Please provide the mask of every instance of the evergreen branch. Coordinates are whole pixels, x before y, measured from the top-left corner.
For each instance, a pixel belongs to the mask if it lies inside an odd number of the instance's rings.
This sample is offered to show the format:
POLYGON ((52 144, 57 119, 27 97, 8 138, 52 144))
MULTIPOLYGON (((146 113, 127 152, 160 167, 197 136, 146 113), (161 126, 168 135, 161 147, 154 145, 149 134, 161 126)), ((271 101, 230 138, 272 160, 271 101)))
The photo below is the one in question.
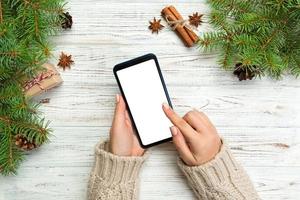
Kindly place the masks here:
POLYGON ((50 8, 46 7, 46 8, 41 7, 39 3, 37 2, 33 3, 27 0, 24 0, 25 5, 30 5, 33 9, 42 11, 50 13, 59 15, 63 13, 64 11, 63 7, 59 7, 61 6, 57 7, 57 6, 54 8, 50 8))
POLYGON ((19 150, 15 148, 15 144, 13 140, 14 138, 9 128, 6 128, 3 135, 0 135, 0 140, 1 144, 0 149, 0 171, 3 175, 7 175, 11 173, 16 173, 16 170, 20 163, 23 159, 23 153, 19 150))
POLYGON ((4 122, 8 124, 12 123, 11 122, 10 119, 6 116, 0 116, 0 121, 4 122))
POLYGON ((39 32, 38 23, 38 19, 36 14, 35 12, 34 17, 35 31, 36 36, 38 36, 39 32))
POLYGON ((265 49, 267 46, 274 38, 278 32, 278 31, 276 28, 272 33, 270 37, 262 44, 262 49, 265 49))
POLYGON ((243 9, 242 7, 236 6, 238 5, 237 2, 233 1, 231 1, 230 6, 228 8, 228 12, 237 11, 241 13, 244 13, 248 11, 245 6, 243 9))
POLYGON ((11 51, 7 52, 0 52, 0 56, 7 56, 15 58, 18 57, 16 56, 20 54, 19 53, 15 51, 11 51))
POLYGON ((51 55, 50 48, 49 36, 55 34, 61 24, 59 16, 63 10, 64 5, 63 0, 46 0, 32 1, 28 0, 4 1, 0 1, 0 89, 0 169, 0 173, 6 175, 15 173, 20 163, 24 157, 24 153, 15 143, 15 135, 21 135, 29 141, 38 146, 48 141, 51 130, 48 126, 50 123, 40 116, 38 109, 38 105, 25 98, 22 86, 25 81, 34 77, 41 68, 41 64, 51 55))
MULTIPOLYGON (((13 153, 13 145, 14 143, 12 141, 12 136, 10 126, 11 121, 6 118, 7 117, 1 117, 0 115, 0 120, 2 120, 6 122, 7 124, 8 122, 8 127, 6 128, 7 132, 6 130, 7 142, 8 146, 6 152, 2 152, 1 150, 1 153, 7 153, 7 158, 6 163, 5 163, 8 168, 12 169, 14 168, 13 161, 14 160, 13 153)), ((4 168, 3 164, 0 163, 1 164, 0 169, 4 168)), ((3 156, 2 154, 1 157, 3 156)))
POLYGON ((13 168, 13 146, 12 146, 13 144, 11 131, 9 129, 8 133, 9 132, 8 136, 9 140, 9 153, 8 157, 9 159, 8 158, 9 167, 12 168, 13 168))
POLYGON ((278 79, 285 70, 290 72, 296 77, 300 75, 299 63, 300 47, 300 17, 299 0, 293 0, 289 1, 283 0, 276 1, 272 0, 243 0, 208 0, 211 7, 210 22, 216 30, 200 37, 198 45, 205 50, 209 50, 216 49, 220 52, 219 57, 219 62, 222 67, 226 68, 230 67, 232 69, 240 65, 245 68, 244 72, 247 72, 252 67, 257 72, 263 75, 268 75, 273 78, 278 79), (217 35, 221 32, 225 33, 222 35, 217 35))
POLYGON ((7 123, 7 125, 15 124, 17 128, 18 127, 26 127, 36 131, 40 134, 42 135, 46 135, 47 134, 47 130, 46 128, 42 128, 35 124, 30 123, 26 122, 22 122, 15 120, 8 118, 10 117, 4 116, 0 116, 0 120, 6 123, 7 123))
POLYGON ((219 62, 221 63, 222 67, 224 67, 225 69, 229 69, 228 68, 232 63, 232 59, 230 57, 232 56, 231 51, 232 51, 232 47, 230 43, 229 42, 225 44, 225 46, 224 50, 223 55, 220 59, 219 62))
POLYGON ((3 17, 2 6, 2 0, 0 0, 0 25, 3 21, 3 17))
MULTIPOLYGON (((0 31, 0 36, 3 36, 6 32, 5 28, 3 31, 0 31)), ((0 23, 1 23, 1 22, 0 21, 0 23)))

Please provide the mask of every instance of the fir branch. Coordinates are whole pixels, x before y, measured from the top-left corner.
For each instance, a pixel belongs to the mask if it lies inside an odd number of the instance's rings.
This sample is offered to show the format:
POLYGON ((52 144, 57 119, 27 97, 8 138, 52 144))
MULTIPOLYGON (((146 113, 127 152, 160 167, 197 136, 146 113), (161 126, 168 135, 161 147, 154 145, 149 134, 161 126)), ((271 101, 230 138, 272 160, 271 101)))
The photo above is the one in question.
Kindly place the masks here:
MULTIPOLYGON (((6 122, 8 126, 6 128, 4 131, 7 138, 7 148, 5 152, 4 153, 7 159, 6 158, 5 163, 1 163, 0 161, 0 168, 2 169, 6 168, 13 169, 15 168, 13 164, 14 157, 13 156, 13 147, 12 136, 10 126, 11 121, 4 116, 5 117, 1 117, 0 115, 0 120, 6 122)), ((2 140, 1 143, 3 142, 2 140)), ((3 143, 2 145, 4 146, 3 143)), ((2 154, 1 157, 3 156, 2 154)))
POLYGON ((7 52, 0 52, 0 56, 10 56, 8 57, 16 58, 18 54, 19 55, 20 54, 16 51, 9 51, 7 52))
POLYGON ((38 18, 36 14, 34 14, 34 19, 35 29, 35 33, 37 37, 39 33, 38 22, 38 18))
POLYGON ((223 52, 219 61, 219 62, 223 68, 224 67, 226 69, 232 65, 232 47, 230 43, 229 42, 225 44, 224 52, 223 52))
POLYGON ((8 164, 10 168, 14 168, 13 163, 13 144, 11 131, 9 129, 8 133, 9 132, 8 136, 9 140, 8 141, 9 146, 8 150, 9 148, 8 155, 8 164))
POLYGON ((5 28, 3 31, 0 31, 0 36, 3 36, 6 32, 5 28))
POLYGON ((299 34, 300 36, 300 17, 299 0, 292 0, 288 1, 284 0, 277 1, 269 0, 246 0, 242 1, 238 0, 208 0, 211 7, 210 22, 215 29, 215 32, 206 33, 200 38, 198 44, 205 51, 217 50, 219 54, 219 62, 221 66, 227 69, 234 69, 235 65, 240 64, 247 68, 246 71, 253 66, 258 70, 259 75, 267 75, 276 79, 280 78, 284 71, 288 71, 297 77, 300 73, 299 67, 300 43, 299 34), (217 35, 221 32, 225 33, 222 35, 217 35))
POLYGON ((12 173, 16 173, 17 169, 24 157, 24 153, 15 145, 15 135, 21 135, 38 146, 48 141, 48 138, 51 132, 48 121, 41 117, 38 111, 38 104, 33 103, 30 99, 25 98, 22 86, 26 80, 30 79, 35 76, 38 71, 42 69, 41 64, 45 62, 50 55, 51 45, 49 37, 57 32, 61 23, 59 15, 63 10, 64 3, 63 0, 52 0, 32 1, 28 0, 4 1, 0 1, 0 57, 0 145, 0 173, 7 175, 12 173))
POLYGON ((0 0, 0 25, 3 21, 3 17, 2 6, 2 0, 0 0))
POLYGON ((36 144, 40 145, 47 141, 48 141, 48 136, 49 134, 52 130, 48 128, 49 122, 47 120, 46 124, 44 119, 39 120, 31 117, 28 122, 21 121, 17 120, 14 120, 5 116, 0 116, 0 120, 8 126, 10 130, 14 131, 14 135, 20 134, 25 136, 29 136, 30 141, 32 142, 32 141, 36 142, 36 144), (41 127, 40 123, 41 124, 43 125, 41 127))
POLYGON ((270 37, 268 38, 267 39, 264 43, 263 43, 261 48, 264 49, 266 48, 268 44, 272 41, 278 32, 278 30, 277 29, 273 30, 273 31, 270 37))
POLYGON ((8 126, 4 131, 5 134, 0 137, 1 146, 0 147, 0 172, 4 175, 8 175, 12 173, 15 174, 18 167, 23 159, 23 153, 19 150, 15 148, 14 137, 11 132, 11 131, 8 126))

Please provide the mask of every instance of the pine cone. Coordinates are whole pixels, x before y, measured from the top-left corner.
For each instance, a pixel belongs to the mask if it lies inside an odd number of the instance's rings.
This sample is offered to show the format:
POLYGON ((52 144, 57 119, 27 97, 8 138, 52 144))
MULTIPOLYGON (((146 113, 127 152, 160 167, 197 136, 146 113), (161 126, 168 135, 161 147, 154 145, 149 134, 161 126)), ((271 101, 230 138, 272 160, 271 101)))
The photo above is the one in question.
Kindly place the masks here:
POLYGON ((73 23, 72 16, 68 13, 70 12, 65 12, 67 13, 62 13, 62 15, 60 16, 62 20, 62 24, 61 25, 63 29, 67 29, 69 28, 71 29, 73 23))
POLYGON ((258 72, 257 67, 256 65, 242 65, 242 63, 238 63, 235 65, 235 69, 233 73, 235 75, 239 78, 239 81, 246 80, 248 79, 251 80, 257 75, 259 74, 259 70, 258 72))
POLYGON ((15 138, 15 145, 21 149, 24 150, 29 151, 27 150, 31 150, 37 147, 37 145, 35 143, 28 141, 29 140, 25 137, 21 135, 16 135, 15 138))

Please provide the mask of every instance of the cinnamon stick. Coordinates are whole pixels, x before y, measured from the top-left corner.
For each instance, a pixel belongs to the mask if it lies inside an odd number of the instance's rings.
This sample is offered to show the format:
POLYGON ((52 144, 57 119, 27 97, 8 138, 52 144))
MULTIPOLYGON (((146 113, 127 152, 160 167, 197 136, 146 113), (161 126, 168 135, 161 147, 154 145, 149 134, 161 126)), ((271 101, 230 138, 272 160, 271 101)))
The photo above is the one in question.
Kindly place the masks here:
POLYGON ((187 32, 192 40, 194 42, 192 43, 196 43, 199 39, 198 36, 193 32, 195 31, 192 31, 189 29, 185 27, 184 27, 187 32))
MULTIPOLYGON (((183 17, 181 15, 174 6, 170 5, 172 6, 169 6, 169 8, 172 13, 176 18, 178 20, 183 20, 183 17)), ((198 41, 198 36, 191 30, 186 27, 184 27, 184 28, 190 37, 193 42, 194 43, 198 41)))
POLYGON ((172 5, 168 7, 172 13, 177 19, 178 20, 183 20, 183 17, 181 15, 174 6, 173 7, 172 5))
MULTIPOLYGON (((185 45, 189 47, 193 46, 194 43, 190 36, 186 30, 182 25, 178 25, 175 30, 185 44, 185 45)), ((171 7, 165 7, 161 12, 164 18, 168 21, 174 21, 178 20, 176 16, 173 13, 170 8, 171 7)), ((179 14, 178 11, 177 13, 179 14)), ((177 15, 176 12, 175 14, 177 15)))

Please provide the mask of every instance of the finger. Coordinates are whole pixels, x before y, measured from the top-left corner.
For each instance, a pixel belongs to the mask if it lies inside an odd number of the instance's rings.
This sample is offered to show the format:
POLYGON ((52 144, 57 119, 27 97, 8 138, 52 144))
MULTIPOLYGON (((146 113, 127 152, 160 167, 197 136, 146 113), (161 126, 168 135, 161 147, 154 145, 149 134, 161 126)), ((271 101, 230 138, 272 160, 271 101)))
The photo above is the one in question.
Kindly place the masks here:
POLYGON ((125 111, 125 116, 126 120, 131 121, 127 108, 125 111))
POLYGON ((144 152, 144 150, 140 145, 140 143, 136 135, 134 135, 133 138, 133 143, 134 147, 135 147, 140 151, 144 152))
POLYGON ((192 154, 181 132, 176 126, 172 126, 170 129, 173 137, 172 138, 174 144, 179 154, 181 159, 187 164, 191 164, 191 163, 193 160, 194 159, 192 154))
POLYGON ((198 110, 194 108, 193 110, 195 114, 202 118, 204 121, 209 123, 212 124, 210 120, 205 113, 198 110))
POLYGON ((199 116, 197 112, 193 110, 194 111, 190 111, 184 115, 183 119, 192 127, 200 133, 205 131, 207 128, 205 123, 206 123, 203 118, 199 116))
MULTIPOLYGON (((208 129, 212 129, 216 130, 215 126, 213 124, 209 118, 208 118, 206 114, 195 109, 194 108, 195 113, 198 117, 202 119, 202 121, 208 129)), ((209 132, 210 134, 210 131, 209 132)))
POLYGON ((166 115, 169 119, 181 132, 185 138, 185 139, 189 141, 193 140, 195 135, 196 135, 196 131, 183 119, 176 114, 168 105, 164 103, 163 105, 163 109, 166 115))
POLYGON ((116 97, 116 104, 114 118, 114 122, 117 123, 124 122, 125 120, 125 116, 126 106, 124 101, 121 95, 117 94, 116 97))
POLYGON ((125 111, 125 121, 128 127, 129 126, 132 130, 132 122, 127 109, 125 111))
POLYGON ((142 156, 145 150, 141 147, 136 134, 133 134, 133 141, 132 152, 132 156, 142 156))
POLYGON ((133 145, 136 146, 140 147, 140 144, 136 135, 133 135, 133 145))

